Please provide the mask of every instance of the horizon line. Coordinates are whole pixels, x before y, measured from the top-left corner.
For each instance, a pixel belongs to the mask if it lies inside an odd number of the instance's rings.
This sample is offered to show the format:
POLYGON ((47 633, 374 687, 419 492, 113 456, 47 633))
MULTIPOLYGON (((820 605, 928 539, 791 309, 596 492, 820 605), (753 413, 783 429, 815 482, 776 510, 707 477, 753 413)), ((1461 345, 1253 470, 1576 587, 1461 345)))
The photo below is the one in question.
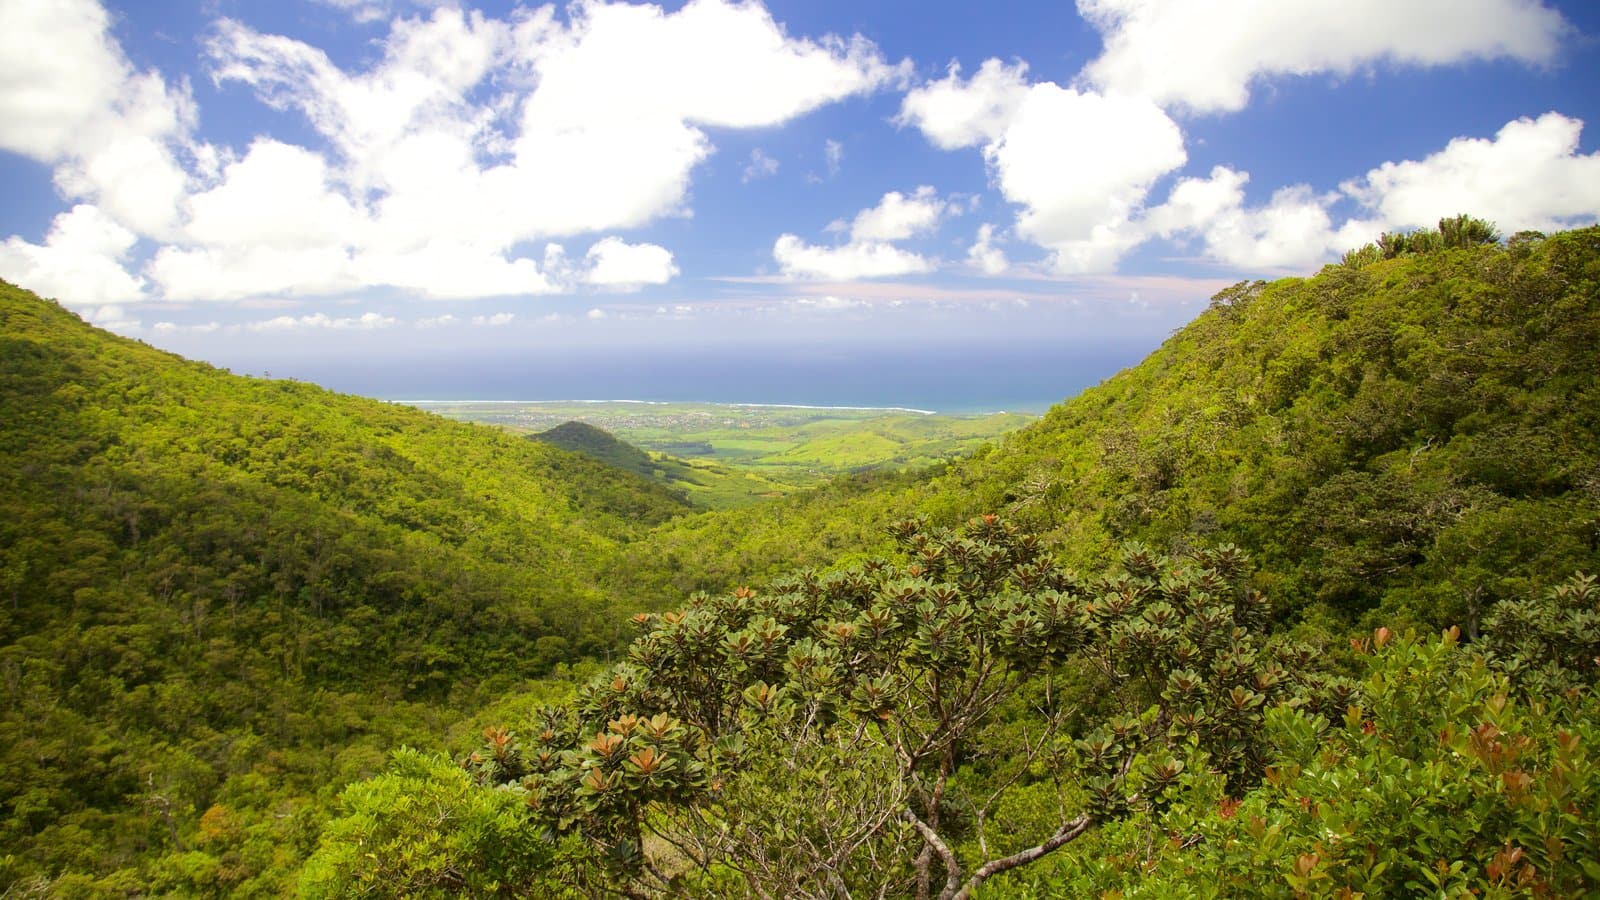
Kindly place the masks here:
POLYGON ((622 399, 565 399, 549 400, 485 399, 411 400, 403 399, 387 399, 383 402, 411 405, 426 404, 508 404, 531 405, 584 404, 603 404, 610 403, 660 406, 671 405, 697 405, 706 406, 828 410, 905 412, 923 415, 941 415, 938 411, 899 406, 863 406, 713 401, 681 401, 622 399))

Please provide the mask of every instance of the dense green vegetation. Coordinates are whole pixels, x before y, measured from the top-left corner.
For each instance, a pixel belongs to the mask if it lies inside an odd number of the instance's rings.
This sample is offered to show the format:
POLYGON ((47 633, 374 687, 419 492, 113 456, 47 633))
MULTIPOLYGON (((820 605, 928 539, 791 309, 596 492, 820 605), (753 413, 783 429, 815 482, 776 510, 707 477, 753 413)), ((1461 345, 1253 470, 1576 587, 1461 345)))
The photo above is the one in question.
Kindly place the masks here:
POLYGON ((416 402, 419 406, 443 415, 552 436, 557 443, 668 482, 683 490, 694 506, 711 509, 735 509, 824 484, 840 476, 874 472, 888 473, 922 470, 974 451, 1036 418, 1028 414, 1004 412, 979 415, 936 414, 902 410, 637 402, 416 402), (648 461, 611 445, 610 439, 577 429, 583 425, 598 428, 648 452, 648 461))
POLYGON ((658 470, 647 453, 620 440, 602 429, 577 421, 569 421, 549 430, 531 434, 530 438, 562 449, 583 454, 617 468, 647 477, 653 477, 658 470))
POLYGON ((0 288, 0 837, 0 885, 76 872, 56 889, 156 885, 242 893, 280 889, 310 841, 337 784, 377 772, 388 749, 403 741, 430 742, 448 723, 552 667, 614 647, 630 606, 597 586, 618 548, 686 507, 667 489, 587 459, 487 429, 294 383, 234 377, 89 328, 70 314, 6 284, 0 288))
MULTIPOLYGON (((740 468, 702 460, 684 460, 662 453, 648 453, 619 439, 605 430, 581 421, 568 421, 548 430, 528 435, 532 439, 587 456, 614 467, 665 483, 688 503, 700 508, 727 509, 748 506, 796 489, 790 485, 780 484, 740 468)), ((473 419, 470 414, 460 418, 473 419)))
POLYGON ((1600 890, 1600 659, 1546 656, 1549 646, 1600 646, 1600 589, 1580 577, 1487 622, 1485 642, 1465 648, 1455 627, 1432 641, 1382 628, 1342 649, 1325 634, 1275 635, 1239 550, 1220 546, 1177 561, 1129 544, 1112 572, 1089 579, 1060 568, 1039 542, 987 516, 956 534, 897 524, 903 555, 822 575, 806 570, 766 587, 693 598, 684 610, 634 617, 641 631, 624 661, 594 679, 569 703, 541 708, 512 728, 492 728, 460 766, 403 756, 388 776, 346 793, 347 816, 330 828, 306 871, 306 889, 344 895, 371 885, 402 884, 442 897, 473 879, 518 895, 839 897, 1104 896, 1589 896, 1600 890), (414 801, 462 810, 468 773, 484 786, 477 810, 419 823, 414 801), (498 843, 515 800, 522 842, 498 843), (455 880, 440 879, 441 860, 461 861, 455 880))
POLYGON ((1600 571, 1600 228, 1570 232, 1329 267, 1313 278, 1243 283, 1216 296, 1211 308, 1140 364, 1050 411, 1042 420, 929 477, 862 488, 844 482, 764 508, 761 517, 720 514, 675 520, 629 549, 635 572, 665 580, 639 584, 638 592, 664 604, 697 589, 719 590, 739 580, 886 550, 880 524, 916 512, 945 527, 984 512, 998 512, 1053 543, 1073 564, 1101 568, 1129 538, 1181 555, 1189 547, 1230 541, 1250 552, 1279 611, 1288 616, 1347 622, 1371 610, 1374 623, 1476 627, 1484 611, 1499 600, 1534 595, 1575 571, 1600 571))
POLYGON ((7 286, 1 296, 0 671, 0 892, 61 894, 520 896, 1580 896, 1600 892, 1600 590, 1586 573, 1600 572, 1600 228, 1498 241, 1488 224, 1460 217, 1358 250, 1311 278, 1237 284, 1149 358, 995 444, 954 462, 851 473, 756 507, 692 513, 662 462, 585 428, 557 437, 632 472, 534 440, 295 384, 233 377, 88 328, 63 311, 7 286))

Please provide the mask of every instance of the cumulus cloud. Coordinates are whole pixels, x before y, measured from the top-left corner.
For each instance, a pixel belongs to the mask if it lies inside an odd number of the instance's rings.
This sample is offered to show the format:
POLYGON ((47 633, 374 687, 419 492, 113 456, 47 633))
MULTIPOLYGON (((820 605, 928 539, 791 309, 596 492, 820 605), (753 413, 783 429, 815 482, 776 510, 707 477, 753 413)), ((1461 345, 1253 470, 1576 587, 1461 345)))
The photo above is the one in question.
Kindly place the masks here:
POLYGON ((1594 222, 1600 215, 1600 153, 1578 154, 1583 122, 1551 111, 1535 119, 1521 118, 1505 124, 1492 139, 1458 137, 1442 150, 1418 161, 1388 162, 1340 188, 1372 211, 1379 223, 1388 228, 1429 225, 1444 215, 1464 211, 1495 221, 1504 229, 1551 230, 1594 222))
POLYGON ((670 251, 657 245, 647 243, 630 244, 616 237, 607 237, 593 245, 586 254, 588 270, 583 280, 592 285, 616 288, 634 288, 649 284, 665 284, 679 273, 670 251))
POLYGON ((50 3, 0 3, 0 137, 0 149, 13 151, 54 167, 57 187, 71 199, 92 203, 124 225, 154 238, 165 236, 176 219, 187 178, 176 157, 194 126, 196 113, 186 85, 169 85, 157 72, 137 73, 109 33, 110 17, 95 0, 62 0, 50 3))
POLYGON ((1202 4, 1177 0, 1078 0, 1078 11, 1103 34, 1104 52, 1084 69, 1083 78, 1104 90, 1141 95, 1165 106, 1180 106, 1199 112, 1232 111, 1246 106, 1252 83, 1278 75, 1346 74, 1377 63, 1430 66, 1489 59, 1510 59, 1539 65, 1551 62, 1568 27, 1560 14, 1536 0, 1482 0, 1467 4, 1452 0, 1348 0, 1335 4, 1306 0, 1218 0, 1202 4))
POLYGON ((955 63, 950 64, 945 78, 919 86, 906 94, 896 123, 917 127, 935 145, 946 150, 976 146, 997 140, 1004 133, 1017 109, 1030 93, 1026 64, 1019 62, 1008 66, 996 58, 984 62, 976 75, 964 82, 960 77, 960 66, 955 63))
POLYGON ((1181 167, 1187 160, 1182 135, 1176 124, 1153 103, 1137 98, 1077 91, 1046 82, 1034 85, 1013 114, 1004 132, 984 149, 1005 198, 1024 207, 1017 216, 1016 231, 1021 236, 1053 251, 1054 267, 1067 272, 1103 271, 1111 268, 1131 244, 1128 227, 1156 179, 1181 167))
POLYGON ((896 191, 887 192, 876 206, 858 213, 850 227, 851 241, 893 241, 906 239, 932 230, 949 208, 948 202, 938 197, 932 186, 920 186, 909 196, 896 191))
POLYGON ((515 314, 507 312, 502 312, 493 314, 473 316, 471 320, 471 325, 478 326, 497 327, 505 325, 515 320, 515 314))
POLYGON ((134 302, 144 298, 147 289, 144 280, 129 274, 123 262, 138 239, 136 235, 116 222, 95 206, 80 203, 69 211, 56 216, 43 244, 38 246, 13 236, 0 245, 0 269, 8 279, 22 284, 42 295, 55 297, 68 304, 82 306, 134 302))
POLYGON ((381 0, 313 0, 318 3, 344 12, 359 24, 369 24, 383 20, 390 15, 391 9, 390 4, 381 0))
POLYGON ((895 246, 892 242, 907 239, 933 231, 942 217, 953 210, 949 201, 940 198, 931 186, 919 186, 910 196, 897 191, 887 192, 877 205, 858 213, 848 226, 842 221, 830 224, 829 231, 849 231, 849 242, 836 246, 811 245, 794 234, 784 234, 775 242, 773 254, 782 271, 788 276, 842 280, 896 276, 931 271, 935 264, 918 254, 895 246))
POLYGON ((1249 270, 1310 266, 1334 252, 1337 238, 1328 210, 1338 195, 1316 196, 1304 185, 1279 189, 1263 207, 1247 207, 1244 192, 1249 175, 1218 165, 1207 178, 1184 178, 1175 185, 1166 203, 1152 209, 1144 222, 1147 235, 1166 237, 1194 234, 1201 238, 1208 258, 1249 270))
POLYGON ((897 276, 932 271, 932 263, 920 255, 883 242, 857 242, 834 247, 812 245, 791 234, 783 234, 775 243, 773 254, 783 272, 791 276, 843 280, 897 276))
MULTIPOLYGON (((1387 163, 1329 192, 1295 184, 1277 189, 1264 204, 1246 201, 1248 174, 1220 165, 1207 177, 1179 178, 1163 203, 1150 194, 1188 162, 1183 133, 1162 105, 1208 110, 1237 109, 1247 101, 1251 80, 1271 74, 1342 73, 1380 60, 1432 66, 1477 58, 1507 58, 1536 63, 1549 61, 1567 27, 1560 15, 1527 0, 1492 0, 1465 10, 1431 0, 1397 9, 1304 8, 1296 2, 1251 6, 1252 14, 1221 14, 1212 6, 1153 0, 1081 0, 1079 9, 1106 34, 1106 51, 1071 88, 1048 82, 1028 83, 1026 65, 990 59, 969 79, 957 67, 906 94, 897 122, 917 127, 933 145, 948 149, 980 146, 994 183, 1017 210, 1011 233, 1048 251, 1046 266, 1062 274, 1112 271, 1127 253, 1152 238, 1199 239, 1206 257, 1254 271, 1306 266, 1375 237, 1381 230, 1428 225, 1463 210, 1495 220, 1504 228, 1552 229, 1592 220, 1600 206, 1596 157, 1577 154, 1582 123, 1556 113, 1509 123, 1494 139, 1460 138, 1424 160, 1387 163), (1351 203, 1362 212, 1338 222, 1337 208, 1351 203), (1419 27, 1392 28, 1397 15, 1419 27)), ((969 249, 968 262, 982 272, 1006 271, 990 230, 969 249)))
MULTIPOLYGON (((440 298, 551 293, 589 284, 616 287, 663 283, 678 272, 665 248, 602 240, 583 265, 554 269, 519 250, 530 242, 640 227, 664 216, 687 215, 690 174, 714 149, 707 129, 773 127, 828 103, 905 82, 910 63, 892 65, 862 37, 807 39, 789 36, 762 5, 726 0, 693 0, 672 12, 655 5, 576 3, 559 19, 552 7, 518 11, 503 20, 445 5, 391 22, 372 63, 338 64, 316 46, 223 18, 204 42, 211 75, 219 90, 245 90, 270 107, 304 116, 314 140, 261 137, 242 151, 195 142, 196 111, 187 86, 135 71, 109 32, 109 16, 95 0, 63 0, 54 4, 0 4, 0 146, 50 164, 63 193, 92 204, 119 226, 158 245, 144 270, 156 299, 189 300, 323 294, 386 286, 440 298)), ((7 258, 45 272, 65 251, 11 239, 7 258)), ((325 0, 365 21, 392 11, 382 0, 325 0)), ((119 282, 107 274, 92 296, 136 299, 131 275, 119 282)), ((774 170, 770 158, 753 158, 759 175, 774 170)))
POLYGON ((1183 166, 1187 159, 1181 130, 1158 106, 1146 99, 1064 87, 1048 81, 1028 84, 1024 63, 1010 65, 991 59, 972 78, 964 80, 954 65, 944 78, 910 91, 904 101, 897 121, 916 126, 934 145, 948 149, 979 146, 1003 197, 1019 206, 1015 234, 1050 251, 1050 265, 1060 272, 1108 271, 1140 238, 1133 222, 1155 180, 1183 166))
POLYGON ((1003 251, 994 245, 995 229, 993 225, 985 223, 979 227, 976 241, 969 249, 967 259, 969 265, 987 275, 994 276, 1004 274, 1009 268, 1009 263, 1003 251))
POLYGON ((338 246, 292 248, 257 246, 202 247, 170 245, 160 248, 144 270, 161 288, 164 299, 183 301, 229 301, 278 295, 310 295, 340 293, 360 286, 351 275, 349 252, 338 246))
POLYGON ((1250 176, 1219 165, 1205 178, 1184 178, 1176 184, 1166 202, 1150 210, 1140 223, 1146 237, 1199 236, 1210 258, 1245 269, 1264 270, 1309 266, 1376 238, 1381 232, 1431 226, 1443 217, 1464 211, 1491 220, 1507 233, 1525 229, 1552 230, 1600 221, 1600 154, 1579 154, 1582 121, 1549 112, 1537 119, 1518 119, 1504 125, 1492 139, 1460 137, 1420 161, 1387 162, 1329 192, 1317 194, 1304 184, 1278 189, 1264 206, 1247 205, 1244 188, 1250 176), (1343 202, 1353 203, 1360 212, 1336 226, 1334 209, 1343 202))

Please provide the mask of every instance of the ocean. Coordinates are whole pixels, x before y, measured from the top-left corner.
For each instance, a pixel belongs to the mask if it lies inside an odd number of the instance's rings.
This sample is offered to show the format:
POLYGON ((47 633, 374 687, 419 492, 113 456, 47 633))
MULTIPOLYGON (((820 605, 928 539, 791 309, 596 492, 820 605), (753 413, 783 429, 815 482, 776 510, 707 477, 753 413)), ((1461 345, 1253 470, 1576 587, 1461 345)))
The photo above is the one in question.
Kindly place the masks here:
POLYGON ((357 363, 321 359, 279 364, 271 374, 314 382, 341 391, 390 400, 630 400, 847 407, 898 407, 947 413, 1041 411, 1138 362, 1153 349, 1151 341, 1105 340, 1083 346, 1035 346, 1001 345, 979 348, 904 348, 866 352, 784 349, 757 349, 588 353, 487 354, 471 360, 416 358, 357 363))

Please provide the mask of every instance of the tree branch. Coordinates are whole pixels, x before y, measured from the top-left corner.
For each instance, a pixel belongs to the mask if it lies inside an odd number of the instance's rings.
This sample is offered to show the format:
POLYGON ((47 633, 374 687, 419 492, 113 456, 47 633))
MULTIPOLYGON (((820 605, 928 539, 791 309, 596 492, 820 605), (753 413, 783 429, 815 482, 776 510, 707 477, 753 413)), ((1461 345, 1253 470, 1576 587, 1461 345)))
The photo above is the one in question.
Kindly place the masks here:
POLYGON ((901 817, 914 827, 926 842, 945 863, 947 874, 947 880, 944 888, 940 894, 941 899, 952 897, 961 885, 959 864, 953 852, 946 842, 908 807, 901 810, 901 817))
POLYGON ((941 900, 969 900, 974 890, 990 877, 1013 868, 1030 863, 1056 850, 1079 837, 1091 827, 1093 820, 1089 815, 1084 814, 1064 824, 1055 834, 1040 844, 1000 859, 990 861, 978 869, 958 890, 949 890, 941 895, 941 900))

